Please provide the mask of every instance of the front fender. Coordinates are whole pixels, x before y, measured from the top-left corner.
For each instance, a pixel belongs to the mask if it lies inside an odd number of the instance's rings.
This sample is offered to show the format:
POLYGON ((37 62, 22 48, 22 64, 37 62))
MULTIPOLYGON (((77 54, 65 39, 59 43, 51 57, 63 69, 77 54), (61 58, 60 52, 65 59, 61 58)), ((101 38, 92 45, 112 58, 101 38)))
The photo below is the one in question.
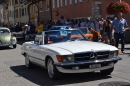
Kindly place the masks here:
POLYGON ((12 37, 11 41, 12 39, 16 45, 17 43, 17 41, 16 37, 12 37))

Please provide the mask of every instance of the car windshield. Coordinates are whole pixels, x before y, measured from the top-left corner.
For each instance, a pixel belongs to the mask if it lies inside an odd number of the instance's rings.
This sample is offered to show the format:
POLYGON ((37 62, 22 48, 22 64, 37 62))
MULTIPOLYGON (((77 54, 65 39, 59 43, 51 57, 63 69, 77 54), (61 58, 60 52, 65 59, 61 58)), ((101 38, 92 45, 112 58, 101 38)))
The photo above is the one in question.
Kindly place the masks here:
POLYGON ((10 33, 9 30, 5 29, 0 29, 0 33, 10 33))
POLYGON ((66 42, 76 41, 80 41, 85 40, 86 41, 85 37, 83 36, 79 30, 60 30, 58 31, 51 31, 45 32, 44 39, 44 43, 46 44, 53 43, 66 42))
POLYGON ((80 29, 84 34, 88 34, 90 32, 86 29, 88 28, 80 28, 80 29))

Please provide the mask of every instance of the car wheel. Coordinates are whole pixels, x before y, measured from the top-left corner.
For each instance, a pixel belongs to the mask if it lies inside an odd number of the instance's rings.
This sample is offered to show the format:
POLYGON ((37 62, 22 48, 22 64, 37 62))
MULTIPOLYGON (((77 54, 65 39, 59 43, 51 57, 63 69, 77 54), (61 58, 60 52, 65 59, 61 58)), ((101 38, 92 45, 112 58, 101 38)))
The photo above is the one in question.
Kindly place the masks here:
POLYGON ((17 46, 18 45, 13 45, 14 50, 17 46))
POLYGON ((104 75, 111 75, 112 71, 113 73, 114 67, 112 67, 112 68, 104 70, 101 70, 101 73, 104 75))
POLYGON ((25 64, 28 69, 32 68, 33 66, 34 65, 30 62, 29 57, 26 53, 25 58, 25 64))
POLYGON ((49 77, 53 80, 61 78, 61 74, 53 64, 54 63, 52 59, 50 57, 47 62, 47 68, 49 77))

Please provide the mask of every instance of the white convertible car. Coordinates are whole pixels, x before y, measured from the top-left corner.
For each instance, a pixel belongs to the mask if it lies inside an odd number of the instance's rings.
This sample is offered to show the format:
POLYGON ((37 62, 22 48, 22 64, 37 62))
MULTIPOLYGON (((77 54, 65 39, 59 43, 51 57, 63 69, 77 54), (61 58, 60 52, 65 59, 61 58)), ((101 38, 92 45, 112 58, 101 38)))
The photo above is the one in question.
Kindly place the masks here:
POLYGON ((120 59, 122 58, 118 57, 119 53, 118 49, 116 47, 109 45, 101 43, 87 41, 87 39, 80 31, 75 29, 76 30, 60 30, 43 32, 42 35, 37 35, 35 39, 35 41, 27 42, 23 43, 22 48, 22 55, 26 56, 25 57, 25 63, 28 68, 34 67, 33 66, 33 64, 36 64, 40 66, 44 67, 48 70, 48 74, 51 79, 56 79, 60 78, 62 73, 81 73, 90 72, 99 71, 103 74, 108 75, 110 75, 114 69, 114 64, 118 62, 118 60, 122 60, 120 59))

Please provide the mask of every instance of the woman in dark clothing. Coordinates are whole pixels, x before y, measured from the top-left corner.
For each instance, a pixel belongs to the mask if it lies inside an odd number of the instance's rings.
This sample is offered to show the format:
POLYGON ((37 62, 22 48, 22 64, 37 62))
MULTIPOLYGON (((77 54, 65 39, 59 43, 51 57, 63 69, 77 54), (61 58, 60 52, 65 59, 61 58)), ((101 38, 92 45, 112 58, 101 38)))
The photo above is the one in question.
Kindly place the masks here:
MULTIPOLYGON (((111 37, 111 24, 109 20, 108 20, 104 21, 103 29, 104 31, 104 39, 106 44, 108 44, 108 39, 112 38, 111 37)), ((110 39, 110 41, 111 41, 111 40, 110 39)))

